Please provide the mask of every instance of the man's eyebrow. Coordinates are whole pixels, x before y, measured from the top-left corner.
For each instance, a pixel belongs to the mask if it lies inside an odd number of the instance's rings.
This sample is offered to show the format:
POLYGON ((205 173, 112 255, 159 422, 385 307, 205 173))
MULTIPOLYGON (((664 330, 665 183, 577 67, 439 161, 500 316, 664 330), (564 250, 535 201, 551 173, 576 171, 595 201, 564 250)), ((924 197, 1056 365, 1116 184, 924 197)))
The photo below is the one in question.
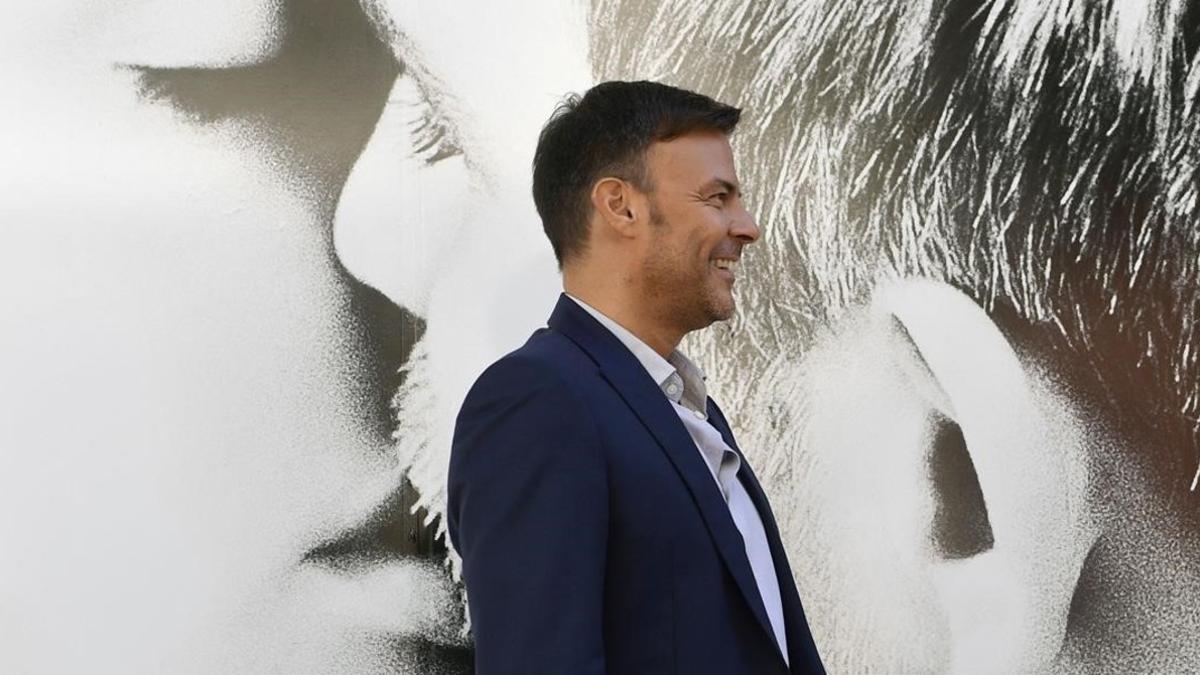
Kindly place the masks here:
POLYGON ((737 196, 741 196, 741 190, 738 184, 722 178, 713 178, 701 186, 700 191, 704 194, 718 189, 722 189, 737 196))

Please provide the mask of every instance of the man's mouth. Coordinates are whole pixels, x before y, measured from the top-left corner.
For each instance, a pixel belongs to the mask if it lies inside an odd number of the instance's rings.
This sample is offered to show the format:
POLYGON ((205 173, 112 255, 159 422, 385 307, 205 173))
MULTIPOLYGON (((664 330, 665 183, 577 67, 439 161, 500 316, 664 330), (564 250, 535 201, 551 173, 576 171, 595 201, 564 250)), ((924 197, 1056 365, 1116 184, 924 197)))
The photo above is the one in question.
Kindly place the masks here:
POLYGON ((738 259, 732 258, 714 258, 711 262, 712 265, 719 270, 727 272, 730 277, 735 276, 739 263, 738 259))

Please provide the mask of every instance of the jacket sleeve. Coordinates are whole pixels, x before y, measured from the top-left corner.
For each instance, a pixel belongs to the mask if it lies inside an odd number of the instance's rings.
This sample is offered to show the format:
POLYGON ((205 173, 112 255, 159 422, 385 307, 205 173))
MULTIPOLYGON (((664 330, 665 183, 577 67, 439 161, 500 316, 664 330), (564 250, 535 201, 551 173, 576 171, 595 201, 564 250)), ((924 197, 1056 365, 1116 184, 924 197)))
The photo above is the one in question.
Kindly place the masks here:
POLYGON ((452 543, 461 556, 476 652, 477 675, 527 674, 604 674, 602 618, 608 515, 606 470, 595 420, 579 398, 549 366, 511 356, 496 363, 481 376, 467 397, 456 422, 448 478, 448 527, 452 543))

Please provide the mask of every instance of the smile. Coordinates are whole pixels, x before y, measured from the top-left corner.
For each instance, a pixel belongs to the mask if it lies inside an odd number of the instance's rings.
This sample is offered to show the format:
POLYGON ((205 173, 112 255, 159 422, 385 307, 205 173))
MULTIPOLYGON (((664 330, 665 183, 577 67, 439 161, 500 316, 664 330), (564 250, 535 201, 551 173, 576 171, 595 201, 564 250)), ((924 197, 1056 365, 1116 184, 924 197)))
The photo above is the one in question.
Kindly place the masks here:
POLYGON ((739 261, 735 259, 725 258, 716 258, 711 261, 713 266, 718 269, 728 271, 731 275, 736 272, 739 264, 739 261))

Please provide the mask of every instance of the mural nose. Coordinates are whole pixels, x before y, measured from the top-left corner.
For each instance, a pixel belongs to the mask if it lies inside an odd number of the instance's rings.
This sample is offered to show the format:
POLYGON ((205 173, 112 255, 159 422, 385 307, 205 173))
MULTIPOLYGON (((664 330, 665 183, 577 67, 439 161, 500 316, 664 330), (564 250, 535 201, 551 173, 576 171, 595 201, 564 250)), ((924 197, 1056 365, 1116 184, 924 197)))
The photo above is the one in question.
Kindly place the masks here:
POLYGON ((364 413, 376 430, 389 437, 395 435, 397 423, 390 403, 404 381, 404 366, 414 346, 425 332, 425 321, 406 309, 397 305, 381 292, 349 276, 350 296, 346 319, 347 330, 356 336, 360 351, 358 361, 363 365, 359 375, 361 390, 365 392, 364 413))

